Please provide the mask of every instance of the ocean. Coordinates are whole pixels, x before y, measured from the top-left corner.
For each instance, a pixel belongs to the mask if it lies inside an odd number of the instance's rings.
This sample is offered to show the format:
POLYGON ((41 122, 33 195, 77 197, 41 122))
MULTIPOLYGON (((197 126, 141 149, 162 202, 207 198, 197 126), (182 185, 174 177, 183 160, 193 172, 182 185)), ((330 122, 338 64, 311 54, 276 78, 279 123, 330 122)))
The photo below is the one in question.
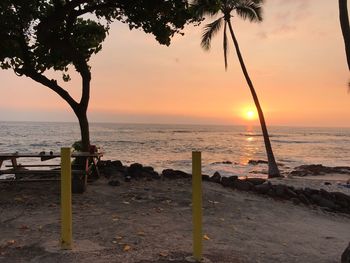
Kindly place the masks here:
MULTIPOLYGON (((154 167, 159 172, 166 168, 176 169, 191 172, 191 151, 202 151, 202 165, 203 173, 210 175, 217 171, 226 176, 232 175, 264 177, 267 169, 267 164, 251 165, 248 160, 267 160, 260 126, 222 126, 200 125, 172 125, 136 124, 91 123, 90 128, 91 143, 101 147, 104 153, 103 160, 119 160, 128 165, 135 162, 154 167)), ((302 164, 322 164, 328 166, 350 166, 350 128, 269 127, 270 137, 275 157, 282 171, 287 172, 302 164)), ((0 122, 0 152, 58 152, 60 148, 70 146, 80 138, 78 123, 28 122, 0 122)), ((22 159, 22 164, 32 160, 22 159)))

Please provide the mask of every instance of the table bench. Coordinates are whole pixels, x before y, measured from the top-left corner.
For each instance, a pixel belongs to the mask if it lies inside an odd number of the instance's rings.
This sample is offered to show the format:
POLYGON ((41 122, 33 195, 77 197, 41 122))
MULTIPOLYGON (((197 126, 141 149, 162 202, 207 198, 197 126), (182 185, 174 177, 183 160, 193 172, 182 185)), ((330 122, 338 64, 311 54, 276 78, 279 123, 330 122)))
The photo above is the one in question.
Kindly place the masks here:
MULTIPOLYGON (((15 181, 23 178, 27 176, 40 175, 59 176, 61 172, 60 168, 60 164, 18 164, 18 158, 31 158, 35 159, 40 158, 40 161, 45 161, 61 157, 59 153, 55 153, 51 152, 47 153, 43 152, 39 153, 17 153, 0 153, 0 175, 13 174, 15 175, 15 181), (10 161, 12 165, 5 165, 8 169, 1 169, 2 165, 6 161, 10 161), (58 169, 41 169, 46 167, 56 168, 58 169), (32 169, 34 168, 42 168, 40 169, 32 169)), ((86 152, 72 152, 71 157, 78 161, 78 164, 73 162, 72 165, 72 191, 75 193, 81 193, 86 190, 87 182, 87 176, 92 175, 99 177, 100 175, 97 164, 100 159, 103 155, 101 152, 92 153, 86 152)))

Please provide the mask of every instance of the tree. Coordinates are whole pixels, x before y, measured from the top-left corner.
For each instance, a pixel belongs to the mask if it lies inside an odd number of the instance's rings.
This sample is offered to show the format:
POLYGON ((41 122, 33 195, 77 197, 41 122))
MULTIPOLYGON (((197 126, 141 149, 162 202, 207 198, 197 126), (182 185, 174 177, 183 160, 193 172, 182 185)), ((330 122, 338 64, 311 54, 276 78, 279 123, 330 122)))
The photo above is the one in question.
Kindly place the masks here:
POLYGON ((194 3, 193 8, 199 17, 214 16, 220 14, 219 18, 205 26, 202 37, 201 45, 205 50, 209 50, 211 46, 211 40, 224 25, 223 34, 223 45, 225 68, 227 70, 227 57, 228 47, 227 30, 228 28, 240 63, 240 65, 256 106, 263 135, 266 150, 268 159, 268 172, 269 178, 277 177, 281 176, 274 157, 263 112, 254 87, 243 59, 238 42, 235 35, 231 21, 235 10, 236 15, 243 19, 248 19, 252 22, 258 22, 262 21, 262 10, 261 5, 264 0, 198 0, 194 3))
POLYGON ((344 41, 346 54, 348 67, 350 71, 350 30, 348 13, 347 4, 347 0, 339 0, 339 16, 340 24, 344 41))
POLYGON ((102 48, 102 43, 107 36, 110 24, 116 20, 128 24, 130 29, 141 28, 144 32, 153 34, 160 44, 169 45, 171 37, 182 29, 185 23, 190 20, 187 1, 183 0, 168 1, 164 0, 138 0, 132 1, 122 0, 0 0, 0 68, 5 69, 12 69, 16 75, 28 77, 52 90, 68 103, 73 110, 79 121, 81 134, 82 147, 85 152, 89 149, 90 139, 87 112, 90 96, 91 69, 89 62, 92 55, 98 53, 102 48), (73 67, 79 74, 81 78, 81 97, 79 101, 74 100, 66 90, 56 80, 48 78, 45 74, 50 70, 61 71, 64 81, 70 81, 69 67, 73 67))

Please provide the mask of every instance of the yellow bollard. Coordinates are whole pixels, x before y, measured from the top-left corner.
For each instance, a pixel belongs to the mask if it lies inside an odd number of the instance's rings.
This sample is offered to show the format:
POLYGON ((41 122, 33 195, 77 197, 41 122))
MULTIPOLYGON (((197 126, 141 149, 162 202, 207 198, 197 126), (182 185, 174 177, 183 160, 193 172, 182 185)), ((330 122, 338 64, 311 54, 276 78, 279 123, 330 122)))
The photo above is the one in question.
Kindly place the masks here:
POLYGON ((68 249, 68 250, 72 249, 72 207, 71 172, 71 148, 61 148, 61 241, 60 241, 62 249, 68 249))
POLYGON ((201 152, 192 152, 192 203, 193 237, 193 255, 194 259, 198 262, 202 262, 202 185, 201 162, 201 152))

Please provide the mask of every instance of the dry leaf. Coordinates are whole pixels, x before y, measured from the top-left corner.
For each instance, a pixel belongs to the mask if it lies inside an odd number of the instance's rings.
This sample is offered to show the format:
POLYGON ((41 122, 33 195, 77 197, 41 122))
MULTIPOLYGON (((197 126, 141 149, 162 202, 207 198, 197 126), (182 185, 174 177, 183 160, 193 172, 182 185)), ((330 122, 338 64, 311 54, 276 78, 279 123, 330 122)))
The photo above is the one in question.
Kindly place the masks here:
POLYGON ((16 243, 16 241, 14 240, 8 240, 7 243, 8 246, 10 246, 16 243))
POLYGON ((145 236, 145 232, 141 231, 140 231, 136 234, 140 236, 145 236))
POLYGON ((161 252, 158 254, 162 257, 167 257, 169 254, 165 252, 161 252))
POLYGON ((15 197, 14 200, 19 202, 23 202, 23 198, 19 197, 15 197))
POLYGON ((120 236, 117 236, 113 238, 116 240, 120 240, 124 237, 120 236))
POLYGON ((123 200, 123 204, 130 204, 130 202, 124 201, 123 200))
POLYGON ((125 250, 125 252, 130 250, 132 248, 128 245, 125 245, 123 249, 124 252, 125 250))
POLYGON ((204 240, 210 240, 210 237, 209 239, 208 235, 205 234, 203 237, 204 240))

